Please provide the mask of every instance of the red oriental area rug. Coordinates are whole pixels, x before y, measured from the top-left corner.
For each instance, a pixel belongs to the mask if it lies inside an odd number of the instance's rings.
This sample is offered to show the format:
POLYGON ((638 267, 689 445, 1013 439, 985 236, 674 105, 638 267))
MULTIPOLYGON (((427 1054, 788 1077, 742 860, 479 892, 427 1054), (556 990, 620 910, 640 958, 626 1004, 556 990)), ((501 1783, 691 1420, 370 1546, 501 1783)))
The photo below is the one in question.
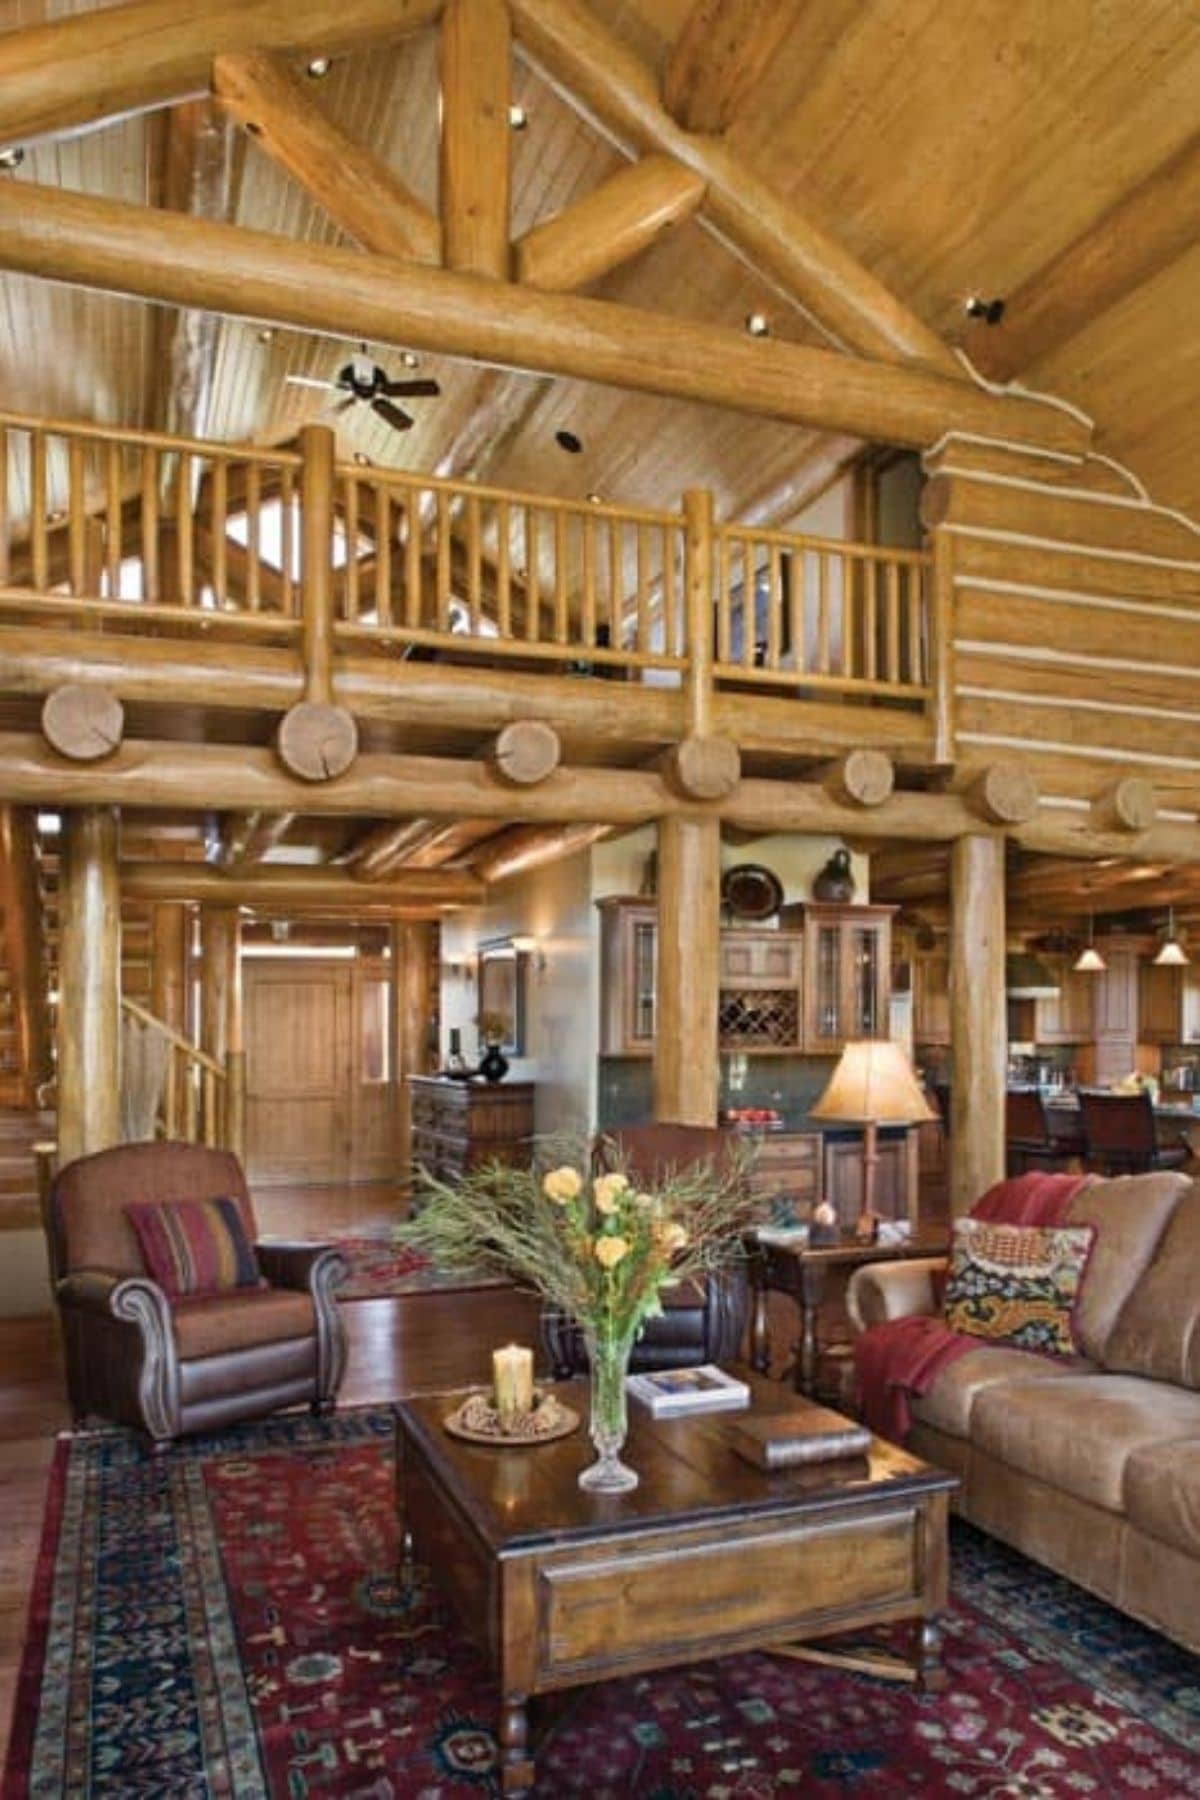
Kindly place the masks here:
POLYGON ((503 1278, 443 1272, 435 1267, 426 1255, 412 1247, 395 1245, 388 1236, 357 1236, 333 1240, 349 1266, 348 1278, 336 1291, 340 1301, 398 1297, 428 1292, 463 1291, 504 1284, 503 1278))
MULTIPOLYGON (((108 1431, 61 1442, 54 1467, 3 1800, 69 1795, 239 1800, 464 1800, 496 1795, 495 1690, 485 1665, 445 1612, 426 1572, 409 1591, 397 1584, 390 1413, 363 1409, 320 1422, 295 1414, 179 1445, 156 1460, 130 1434, 108 1431)), ((937 1697, 760 1653, 575 1690, 539 1748, 538 1799, 775 1800, 822 1797, 1017 1800, 1200 1797, 1200 1690, 1194 1658, 966 1527, 954 1535, 954 1601, 945 1624, 949 1691, 937 1697)))

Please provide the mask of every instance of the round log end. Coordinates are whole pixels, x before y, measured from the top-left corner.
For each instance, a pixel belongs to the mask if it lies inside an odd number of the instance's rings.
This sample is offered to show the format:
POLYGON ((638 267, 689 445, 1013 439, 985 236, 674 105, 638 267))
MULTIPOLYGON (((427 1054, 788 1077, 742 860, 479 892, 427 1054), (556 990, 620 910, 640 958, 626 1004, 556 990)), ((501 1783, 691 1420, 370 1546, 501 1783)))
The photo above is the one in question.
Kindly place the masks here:
POLYGON ((853 804, 866 808, 872 808, 881 805, 891 797, 895 786, 895 769, 890 757, 880 750, 859 748, 850 752, 839 765, 834 778, 841 797, 853 804))
POLYGON ((504 726, 497 736, 491 750, 491 759, 496 771, 505 780, 517 786, 531 786, 543 781, 558 767, 561 757, 561 745, 557 732, 548 723, 538 720, 518 720, 504 726))
POLYGON ((1118 782, 1099 802, 1100 821, 1133 832, 1148 830, 1155 822, 1157 815, 1157 804, 1153 784, 1144 778, 1128 777, 1118 782))
POLYGON ((42 729, 47 740, 58 753, 75 761, 92 762, 108 755, 119 746, 123 736, 124 716, 122 703, 108 688, 98 685, 71 683, 52 691, 44 701, 41 717, 42 729))
POLYGON ((1036 781, 1024 765, 1014 762, 1000 762, 989 766, 975 785, 974 794, 981 811, 990 822, 1002 825, 1024 824, 1036 815, 1039 799, 1036 781))
POLYGON ((280 722, 276 743, 279 756, 288 771, 304 781, 319 782, 335 779, 350 768, 358 752, 358 732, 353 716, 343 707, 320 702, 304 701, 291 707, 280 722))
POLYGON ((675 784, 684 796, 691 799, 711 801, 727 798, 738 785, 741 773, 740 754, 735 743, 723 738, 691 735, 674 747, 669 760, 669 770, 675 784))

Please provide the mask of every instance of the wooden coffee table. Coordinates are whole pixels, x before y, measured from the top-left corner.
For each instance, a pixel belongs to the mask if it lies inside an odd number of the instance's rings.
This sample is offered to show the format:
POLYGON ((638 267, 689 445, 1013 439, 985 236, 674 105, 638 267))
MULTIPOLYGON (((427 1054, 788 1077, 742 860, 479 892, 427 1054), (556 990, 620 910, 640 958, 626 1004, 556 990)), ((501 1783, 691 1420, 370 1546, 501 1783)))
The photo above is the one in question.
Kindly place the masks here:
MULTIPOLYGON (((593 1457, 586 1430, 587 1384, 575 1381, 554 1390, 586 1417, 578 1432, 551 1444, 513 1450, 474 1445, 449 1436, 442 1423, 462 1394, 424 1394, 397 1405, 398 1503, 402 1539, 425 1565, 495 1669, 499 1681, 503 1792, 523 1792, 534 1780, 526 1709, 531 1696, 603 1679, 759 1647, 788 1648, 829 1634, 912 1620, 914 1652, 905 1672, 924 1689, 942 1685, 936 1617, 947 1601, 947 1504, 956 1479, 877 1439, 867 1457, 767 1475, 734 1453, 726 1438, 731 1413, 655 1421, 632 1401, 625 1459, 641 1476, 636 1491, 611 1497, 588 1494, 578 1487, 578 1473, 593 1457)), ((788 1413, 809 1404, 780 1385, 739 1369, 752 1385, 755 1412, 788 1413)), ((882 1668, 881 1661, 859 1657, 851 1666, 882 1668)))

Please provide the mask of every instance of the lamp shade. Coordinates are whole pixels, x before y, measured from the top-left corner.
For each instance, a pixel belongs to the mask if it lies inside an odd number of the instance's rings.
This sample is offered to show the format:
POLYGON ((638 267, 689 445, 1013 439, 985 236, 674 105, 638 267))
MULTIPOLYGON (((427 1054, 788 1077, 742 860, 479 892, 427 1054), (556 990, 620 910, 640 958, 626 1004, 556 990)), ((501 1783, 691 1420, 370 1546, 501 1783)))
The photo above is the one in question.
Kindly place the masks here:
POLYGON ((849 1123, 910 1124, 933 1120, 937 1117, 924 1097, 908 1059, 898 1045, 889 1040, 857 1040, 846 1044, 827 1086, 809 1114, 816 1119, 849 1123))

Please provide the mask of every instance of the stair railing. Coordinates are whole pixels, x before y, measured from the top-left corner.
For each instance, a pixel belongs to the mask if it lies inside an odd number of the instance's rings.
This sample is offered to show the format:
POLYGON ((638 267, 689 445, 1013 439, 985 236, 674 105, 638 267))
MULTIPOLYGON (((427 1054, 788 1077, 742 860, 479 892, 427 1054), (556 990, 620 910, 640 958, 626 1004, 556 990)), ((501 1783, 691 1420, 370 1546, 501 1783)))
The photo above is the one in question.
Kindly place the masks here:
POLYGON ((156 1136, 231 1149, 240 1157, 244 1152, 245 1096, 245 1052, 229 1052, 222 1063, 135 1001, 122 997, 122 1012, 143 1026, 156 1030, 167 1042, 169 1050, 156 1120, 156 1136))

